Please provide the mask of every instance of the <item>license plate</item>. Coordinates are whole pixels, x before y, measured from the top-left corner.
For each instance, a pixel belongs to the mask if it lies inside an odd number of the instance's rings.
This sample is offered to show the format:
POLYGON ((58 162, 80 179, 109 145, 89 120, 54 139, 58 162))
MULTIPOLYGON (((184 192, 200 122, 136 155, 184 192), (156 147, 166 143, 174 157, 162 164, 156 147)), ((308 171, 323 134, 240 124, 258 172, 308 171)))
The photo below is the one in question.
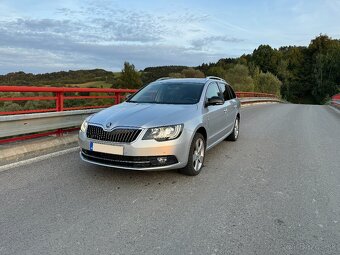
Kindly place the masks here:
POLYGON ((123 155, 124 152, 123 147, 124 146, 115 146, 111 145, 101 144, 90 142, 90 151, 100 152, 105 153, 119 155, 123 155))

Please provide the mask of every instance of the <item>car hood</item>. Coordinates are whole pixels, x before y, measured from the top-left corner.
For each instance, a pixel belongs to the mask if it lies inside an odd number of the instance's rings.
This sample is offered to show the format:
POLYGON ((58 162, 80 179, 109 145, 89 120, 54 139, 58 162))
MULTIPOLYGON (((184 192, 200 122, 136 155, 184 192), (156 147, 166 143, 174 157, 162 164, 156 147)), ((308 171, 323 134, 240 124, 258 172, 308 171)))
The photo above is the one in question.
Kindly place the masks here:
POLYGON ((110 127, 140 127, 145 128, 185 123, 189 119, 194 117, 198 109, 197 105, 180 105, 158 104, 136 103, 128 103, 124 102, 101 111, 95 114, 90 118, 89 123, 96 124, 106 127, 107 124, 111 123, 110 127))

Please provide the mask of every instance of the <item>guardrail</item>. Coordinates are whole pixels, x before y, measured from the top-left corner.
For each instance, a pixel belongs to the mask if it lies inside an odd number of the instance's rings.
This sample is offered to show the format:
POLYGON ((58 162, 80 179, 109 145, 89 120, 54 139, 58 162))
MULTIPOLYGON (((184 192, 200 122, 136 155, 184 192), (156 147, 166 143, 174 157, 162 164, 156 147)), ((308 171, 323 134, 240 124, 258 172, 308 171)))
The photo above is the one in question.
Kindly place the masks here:
MULTIPOLYGON (((133 93, 137 91, 132 89, 116 89, 94 88, 81 88, 47 87, 13 86, 0 86, 0 92, 40 92, 49 93, 49 95, 0 97, 0 101, 8 101, 51 100, 55 102, 55 107, 53 108, 20 110, 16 111, 0 111, 0 127, 0 144, 50 135, 60 135, 65 132, 73 131, 78 129, 84 119, 91 114, 99 111, 103 108, 118 104, 124 98, 126 93, 133 93), (76 100, 79 99, 112 99, 112 103, 104 105, 92 105, 72 107, 64 107, 65 100, 76 100), (90 95, 90 93, 103 93, 106 95, 90 95), (88 93, 88 95, 82 95, 78 93, 88 93)), ((241 104, 250 103, 272 101, 276 102, 280 100, 273 94, 250 92, 236 92, 237 96, 241 99, 241 104)))
POLYGON ((336 108, 340 109, 340 100, 332 100, 330 103, 330 105, 336 108))
POLYGON ((249 104, 260 103, 271 102, 275 102, 284 103, 284 101, 278 98, 274 98, 268 97, 270 98, 264 97, 259 97, 255 98, 239 98, 239 99, 241 103, 241 105, 249 104))
POLYGON ((254 97, 272 98, 276 98, 278 97, 274 94, 265 93, 255 92, 236 92, 237 97, 241 98, 254 97))
POLYGON ((90 109, 86 110, 79 110, 59 112, 52 112, 42 113, 28 114, 14 115, 0 116, 0 138, 7 138, 0 140, 0 144, 22 140, 57 134, 58 135, 62 134, 59 132, 69 132, 77 130, 86 117, 101 110, 102 109, 90 109), (17 137, 20 135, 24 135, 26 136, 17 137))
POLYGON ((0 97, 0 101, 55 101, 55 108, 36 109, 30 110, 6 111, 0 111, 0 115, 9 115, 29 113, 51 112, 56 111, 58 112, 63 111, 85 109, 102 108, 111 106, 111 105, 120 103, 122 98, 124 98, 124 94, 129 93, 133 93, 137 90, 129 89, 120 89, 98 88, 80 88, 72 87, 74 88, 64 87, 44 87, 22 86, 0 86, 0 92, 22 92, 49 93, 54 95, 48 95, 42 96, 40 95, 34 96, 0 97), (64 107, 65 100, 78 100, 80 99, 113 99, 112 104, 104 105, 96 105, 72 107, 64 107), (89 95, 91 93, 104 93, 107 95, 89 95), (88 95, 83 95, 79 95, 79 93, 88 93, 88 95), (74 94, 72 95, 64 95, 66 94, 74 94))

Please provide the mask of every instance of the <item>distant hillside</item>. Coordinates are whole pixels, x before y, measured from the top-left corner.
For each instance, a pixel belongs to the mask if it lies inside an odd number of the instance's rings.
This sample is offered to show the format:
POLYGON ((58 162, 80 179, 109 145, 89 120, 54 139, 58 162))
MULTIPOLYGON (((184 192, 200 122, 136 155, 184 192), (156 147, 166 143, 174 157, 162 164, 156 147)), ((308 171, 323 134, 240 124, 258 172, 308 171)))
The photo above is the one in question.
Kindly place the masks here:
POLYGON ((11 85, 16 85, 47 86, 45 85, 54 86, 70 86, 89 87, 109 87, 113 82, 115 75, 115 73, 101 69, 95 69, 91 70, 64 71, 41 74, 36 74, 21 72, 17 72, 9 73, 5 75, 0 75, 0 84, 11 85))
POLYGON ((143 84, 147 84, 160 78, 169 76, 169 74, 174 73, 179 73, 188 68, 187 66, 160 66, 156 67, 148 67, 143 70, 141 78, 143 82, 143 84))
MULTIPOLYGON (((36 74, 21 72, 23 71, 9 73, 5 75, 0 75, 0 85, 6 85, 31 86, 56 86, 89 87, 111 87, 115 79, 120 76, 120 72, 113 72, 100 69, 94 69, 92 70, 88 70, 64 71, 41 74, 36 74)), ((188 68, 185 66, 160 66, 156 67, 148 67, 139 72, 144 85, 147 84, 162 77, 166 77, 173 73, 179 73, 188 68)))
POLYGON ((236 91, 250 91, 272 93, 291 102, 300 103, 322 104, 329 101, 330 97, 340 92, 340 41, 321 34, 312 40, 308 46, 284 46, 277 49, 267 45, 261 45, 250 54, 244 55, 237 58, 223 58, 214 63, 203 63, 197 67, 177 66, 168 66, 148 67, 143 70, 138 71, 133 64, 125 62, 122 71, 116 73, 100 69, 72 71, 65 71, 35 75, 30 73, 18 72, 0 75, 0 84, 15 85, 50 86, 104 87, 125 88, 138 88, 162 77, 187 78, 210 76, 217 76, 223 78, 231 84, 236 91))

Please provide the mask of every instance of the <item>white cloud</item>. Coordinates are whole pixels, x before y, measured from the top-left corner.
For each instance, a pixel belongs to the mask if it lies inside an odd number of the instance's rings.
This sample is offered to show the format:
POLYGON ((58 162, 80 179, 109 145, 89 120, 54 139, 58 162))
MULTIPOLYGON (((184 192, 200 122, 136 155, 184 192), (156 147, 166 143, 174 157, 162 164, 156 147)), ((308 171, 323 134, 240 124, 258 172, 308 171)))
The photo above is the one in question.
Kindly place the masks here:
MULTIPOLYGON (((130 61, 135 64, 138 69, 153 65, 198 65, 204 62, 217 60, 219 55, 204 50, 203 46, 208 38, 193 40, 192 39, 204 33, 204 28, 199 25, 210 17, 206 14, 192 13, 187 11, 164 15, 121 9, 114 9, 99 5, 74 10, 67 8, 56 9, 57 17, 45 18, 26 18, 22 17, 9 20, 0 20, 0 71, 4 72, 8 70, 29 70, 35 72, 42 72, 46 70, 93 68, 120 69, 124 61, 130 61), (200 48, 200 52, 193 51, 194 47, 200 48), (20 64, 14 59, 21 59, 20 64)), ((237 40, 237 39, 219 36, 209 38, 219 41, 237 40)))
POLYGON ((206 62, 218 60, 219 58, 237 56, 250 52, 260 44, 269 44, 275 47, 292 44, 307 45, 312 38, 320 33, 326 33, 331 36, 339 36, 338 27, 340 4, 339 0, 312 1, 298 0, 279 0, 272 2, 267 1, 222 3, 218 5, 209 5, 191 0, 168 3, 155 1, 141 2, 130 0, 123 2, 111 0, 77 0, 45 1, 39 5, 32 0, 25 4, 15 1, 3 0, 0 4, 0 72, 22 70, 38 72, 85 68, 101 68, 119 70, 124 61, 130 61, 139 68, 155 65, 166 65, 173 64, 194 66, 206 62))

